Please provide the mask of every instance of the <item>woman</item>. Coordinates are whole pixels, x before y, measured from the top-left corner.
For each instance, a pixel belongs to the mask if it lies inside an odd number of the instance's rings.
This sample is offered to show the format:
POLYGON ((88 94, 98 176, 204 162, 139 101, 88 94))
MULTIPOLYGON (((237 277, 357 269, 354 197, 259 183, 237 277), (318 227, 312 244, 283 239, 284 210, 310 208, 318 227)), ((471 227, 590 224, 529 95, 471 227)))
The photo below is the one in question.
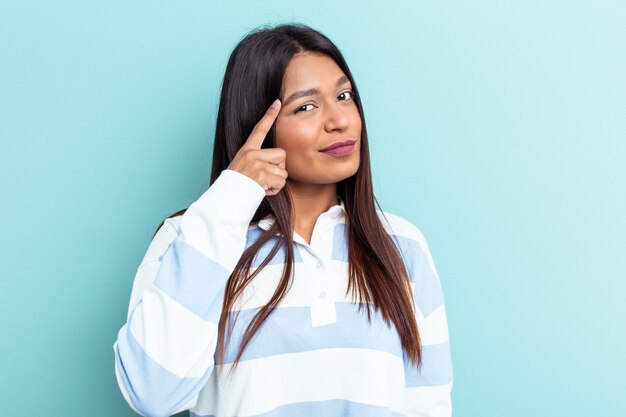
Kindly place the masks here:
POLYGON ((327 37, 305 25, 292 24, 254 30, 237 45, 229 59, 222 87, 215 137, 211 185, 190 207, 167 218, 159 227, 135 276, 126 325, 121 328, 114 346, 116 375, 122 393, 132 409, 145 416, 167 416, 189 408, 191 416, 450 416, 452 373, 444 302, 439 279, 425 239, 417 227, 401 217, 375 209, 366 129, 356 83, 340 51, 327 37))

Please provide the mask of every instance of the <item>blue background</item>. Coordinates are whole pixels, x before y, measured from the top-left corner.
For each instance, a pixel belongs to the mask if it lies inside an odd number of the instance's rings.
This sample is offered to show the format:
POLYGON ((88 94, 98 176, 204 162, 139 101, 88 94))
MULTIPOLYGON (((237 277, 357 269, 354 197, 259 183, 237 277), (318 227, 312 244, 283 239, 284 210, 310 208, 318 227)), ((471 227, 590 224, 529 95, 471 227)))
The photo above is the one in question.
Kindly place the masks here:
POLYGON ((328 35, 343 50, 361 91, 370 135, 376 193, 384 209, 412 220, 427 237, 444 286, 455 370, 454 415, 471 417, 626 416, 623 375, 626 370, 626 243, 626 7, 622 1, 493 1, 441 2, 303 2, 271 1, 229 4, 206 2, 3 2, 0 11, 0 117, 2 201, 0 391, 2 416, 132 416, 115 382, 112 345, 125 318, 134 273, 160 220, 194 201, 208 185, 212 139, 221 80, 229 52, 247 31, 261 24, 297 21, 310 24, 328 35))

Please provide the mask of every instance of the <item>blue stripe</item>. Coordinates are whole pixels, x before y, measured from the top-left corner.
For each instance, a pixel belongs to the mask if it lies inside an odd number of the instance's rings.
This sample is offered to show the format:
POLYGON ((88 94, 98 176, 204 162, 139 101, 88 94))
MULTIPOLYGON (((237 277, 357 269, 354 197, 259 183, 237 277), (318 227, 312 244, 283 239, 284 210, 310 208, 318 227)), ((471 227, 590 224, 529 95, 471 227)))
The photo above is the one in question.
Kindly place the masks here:
MULTIPOLYGON (((306 417, 329 416, 356 417, 406 417, 406 415, 395 412, 385 407, 342 400, 334 399, 330 400, 311 402, 298 402, 285 405, 276 408, 269 412, 255 415, 249 417, 306 417)), ((190 412, 190 417, 216 417, 213 415, 201 415, 190 412)))
POLYGON ((178 237, 170 245, 161 258, 161 263, 154 284, 174 300, 205 320, 218 323, 221 312, 226 282, 230 275, 229 271, 219 264, 210 259, 196 249, 178 237))
POLYGON ((424 315, 427 316, 443 304, 444 300, 441 284, 434 271, 431 267, 427 255, 416 240, 396 235, 391 235, 395 241, 400 250, 409 274, 410 281, 415 283, 414 297, 416 303, 424 315))
MULTIPOLYGON (((359 313, 358 304, 341 302, 336 304, 337 322, 317 327, 311 327, 311 315, 309 307, 279 307, 273 311, 248 345, 242 356, 241 361, 267 357, 275 355, 331 348, 362 348, 383 351, 402 357, 401 341, 394 326, 387 326, 379 312, 372 309, 372 318, 371 327, 368 323, 365 307, 359 313)), ((227 347, 224 363, 233 363, 242 341, 244 332, 254 315, 258 312, 259 308, 241 310, 236 319, 232 337, 227 347)), ((229 314, 232 319, 235 312, 229 314)), ((217 362, 218 352, 214 358, 217 362)))
POLYGON ((433 386, 446 384, 452 381, 453 372, 452 367, 449 341, 444 343, 424 346, 422 348, 422 366, 419 370, 407 360, 406 353, 403 353, 405 366, 405 378, 407 387, 428 386, 433 386))
MULTIPOLYGON (((416 240, 396 235, 390 235, 400 250, 403 259, 408 271, 410 281, 416 284, 414 294, 415 302, 426 317, 444 303, 444 299, 441 284, 430 265, 427 255, 416 240)), ((333 237, 333 245, 331 259, 346 262, 348 262, 348 247, 345 232, 345 224, 341 223, 335 226, 333 237)))
POLYGON ((331 255, 331 259, 345 262, 348 263, 348 246, 346 234, 345 223, 338 223, 333 230, 333 243, 331 255))
POLYGON ((168 416, 189 401, 206 383, 214 366, 210 367, 202 378, 180 378, 167 370, 147 355, 130 331, 128 325, 124 325, 118 333, 116 361, 125 387, 135 408, 143 414, 151 416, 168 416))
MULTIPOLYGON (((270 253, 278 238, 276 237, 272 237, 259 249, 253 260, 252 265, 255 268, 259 266, 262 262, 270 253)), ((253 245, 265 230, 257 226, 257 227, 248 231, 247 236, 246 249, 253 245)), ((275 264, 284 264, 286 261, 286 251, 283 245, 281 246, 275 255, 270 261, 268 265, 275 264)), ((301 263, 302 259, 297 245, 294 243, 294 263, 301 263)))

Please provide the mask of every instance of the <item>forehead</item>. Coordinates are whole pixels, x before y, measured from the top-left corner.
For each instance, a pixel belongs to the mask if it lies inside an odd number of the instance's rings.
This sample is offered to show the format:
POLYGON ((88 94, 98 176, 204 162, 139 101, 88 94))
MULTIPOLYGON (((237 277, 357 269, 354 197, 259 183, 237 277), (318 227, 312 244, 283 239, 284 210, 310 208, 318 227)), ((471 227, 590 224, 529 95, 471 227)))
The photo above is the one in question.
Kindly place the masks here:
POLYGON ((332 58, 322 54, 307 52, 294 56, 289 63, 285 72, 282 89, 286 96, 293 92, 304 89, 317 87, 321 89, 334 89, 337 79, 344 74, 332 58))

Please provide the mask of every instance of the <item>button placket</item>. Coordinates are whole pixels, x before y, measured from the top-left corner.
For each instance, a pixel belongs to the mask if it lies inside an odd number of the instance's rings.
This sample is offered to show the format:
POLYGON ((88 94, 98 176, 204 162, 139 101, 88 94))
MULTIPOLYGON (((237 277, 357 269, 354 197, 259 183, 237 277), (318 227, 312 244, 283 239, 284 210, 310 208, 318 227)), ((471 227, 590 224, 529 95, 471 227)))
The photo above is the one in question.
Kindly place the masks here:
POLYGON ((335 300, 328 286, 329 281, 326 276, 329 273, 323 261, 310 254, 306 254, 312 258, 309 261, 309 268, 307 276, 309 280, 309 299, 311 314, 311 322, 313 327, 334 323, 336 320, 335 300))
POLYGON ((324 259, 330 259, 326 256, 329 249, 327 247, 331 239, 332 234, 333 230, 334 218, 331 214, 327 213, 323 213, 320 217, 316 223, 312 235, 311 244, 315 246, 315 250, 320 253, 324 259))
POLYGON ((336 308, 334 282, 336 278, 332 276, 332 252, 334 228, 337 222, 336 213, 324 213, 319 217, 314 226, 310 244, 304 245, 306 254, 305 262, 309 292, 308 296, 311 314, 311 322, 313 327, 329 324, 336 322, 336 308))

